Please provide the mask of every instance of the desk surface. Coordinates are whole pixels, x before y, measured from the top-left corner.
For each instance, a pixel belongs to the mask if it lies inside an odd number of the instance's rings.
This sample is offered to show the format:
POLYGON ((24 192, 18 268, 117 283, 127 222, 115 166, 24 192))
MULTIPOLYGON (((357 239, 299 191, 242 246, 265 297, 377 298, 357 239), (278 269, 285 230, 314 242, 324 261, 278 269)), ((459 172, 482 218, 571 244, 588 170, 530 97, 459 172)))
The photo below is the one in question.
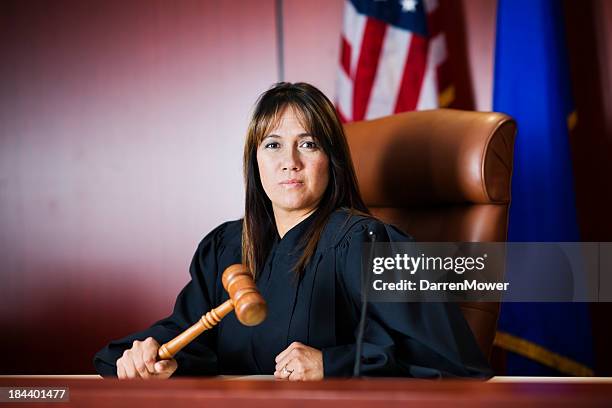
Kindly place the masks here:
MULTIPOLYGON (((612 383, 612 377, 553 377, 531 376, 496 376, 486 381, 489 383, 568 383, 612 383)), ((99 375, 95 374, 84 374, 80 375, 0 375, 0 380, 5 379, 9 379, 18 381, 25 379, 78 379, 99 380, 104 378, 99 375)), ((248 376, 222 376, 214 377, 215 379, 226 380, 260 380, 277 381, 273 375, 252 375, 248 376)))
POLYGON ((474 408, 479 407, 509 407, 551 406, 612 407, 612 382, 608 379, 555 380, 529 379, 505 381, 496 380, 487 382, 446 380, 441 381, 398 379, 332 380, 302 383, 282 381, 274 381, 207 379, 173 379, 165 381, 149 381, 141 380, 121 381, 114 379, 98 380, 90 378, 49 378, 4 377, 0 379, 0 387, 69 387, 70 401, 73 405, 94 407, 109 406, 118 407, 155 406, 175 408, 190 407, 203 404, 207 407, 246 407, 253 408, 262 407, 370 408, 419 406, 439 408, 446 405, 474 408))

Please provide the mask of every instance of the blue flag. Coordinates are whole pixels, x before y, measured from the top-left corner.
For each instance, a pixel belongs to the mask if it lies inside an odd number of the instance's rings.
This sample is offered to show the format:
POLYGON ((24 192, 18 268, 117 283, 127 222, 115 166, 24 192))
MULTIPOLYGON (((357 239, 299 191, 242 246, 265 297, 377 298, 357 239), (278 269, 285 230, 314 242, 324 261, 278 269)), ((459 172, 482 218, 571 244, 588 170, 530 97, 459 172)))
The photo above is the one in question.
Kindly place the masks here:
MULTIPOLYGON (((500 0, 498 4, 494 94, 494 110, 509 114, 517 120, 518 130, 515 147, 508 241, 580 241, 575 204, 574 185, 568 133, 578 120, 573 108, 565 35, 562 3, 555 0, 500 0)), ((502 307, 495 344, 509 351, 506 363, 507 375, 593 375, 592 339, 588 303, 507 303, 502 307)))

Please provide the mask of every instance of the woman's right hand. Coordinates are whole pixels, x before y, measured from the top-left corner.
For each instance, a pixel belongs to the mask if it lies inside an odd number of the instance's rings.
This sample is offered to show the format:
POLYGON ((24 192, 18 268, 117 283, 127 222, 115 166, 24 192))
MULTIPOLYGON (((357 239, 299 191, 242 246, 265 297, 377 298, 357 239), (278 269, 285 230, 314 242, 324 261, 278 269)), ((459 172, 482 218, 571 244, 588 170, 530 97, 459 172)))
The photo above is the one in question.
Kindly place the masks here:
POLYGON ((144 378, 167 379, 177 370, 177 363, 175 359, 157 361, 157 355, 160 345, 155 339, 149 337, 143 341, 137 340, 133 342, 132 348, 125 350, 121 358, 116 361, 118 379, 137 378, 144 378))

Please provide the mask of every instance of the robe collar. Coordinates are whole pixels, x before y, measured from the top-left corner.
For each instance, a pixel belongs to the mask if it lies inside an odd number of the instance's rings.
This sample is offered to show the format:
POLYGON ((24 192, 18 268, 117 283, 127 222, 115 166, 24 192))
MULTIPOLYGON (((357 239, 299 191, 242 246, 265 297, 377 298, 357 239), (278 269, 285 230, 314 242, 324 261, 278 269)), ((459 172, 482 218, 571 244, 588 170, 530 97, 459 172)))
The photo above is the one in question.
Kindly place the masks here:
POLYGON ((313 211, 310 215, 288 230, 281 239, 277 232, 275 242, 273 246, 277 253, 281 253, 287 255, 301 255, 303 248, 303 244, 302 240, 309 227, 311 226, 315 218, 317 211, 313 211))

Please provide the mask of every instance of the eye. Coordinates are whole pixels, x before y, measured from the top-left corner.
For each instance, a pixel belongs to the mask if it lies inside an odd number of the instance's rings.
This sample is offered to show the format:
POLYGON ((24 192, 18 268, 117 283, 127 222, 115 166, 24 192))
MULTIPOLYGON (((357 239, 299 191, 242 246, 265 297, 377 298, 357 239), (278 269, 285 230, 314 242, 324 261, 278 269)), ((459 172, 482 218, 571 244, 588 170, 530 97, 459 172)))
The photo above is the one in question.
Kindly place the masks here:
POLYGON ((301 147, 312 150, 317 149, 318 147, 317 143, 313 141, 302 141, 304 142, 300 143, 300 147, 301 147))
POLYGON ((269 142, 264 144, 264 148, 269 149, 276 149, 281 146, 280 145, 278 142, 269 142))

